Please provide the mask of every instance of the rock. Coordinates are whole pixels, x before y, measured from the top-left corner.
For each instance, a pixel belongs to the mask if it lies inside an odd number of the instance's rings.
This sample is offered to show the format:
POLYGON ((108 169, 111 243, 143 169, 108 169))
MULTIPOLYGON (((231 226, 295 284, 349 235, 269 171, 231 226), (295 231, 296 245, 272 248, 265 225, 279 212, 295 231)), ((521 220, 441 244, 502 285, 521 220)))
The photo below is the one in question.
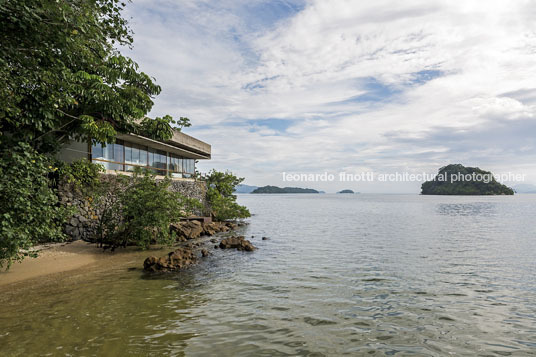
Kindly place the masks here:
POLYGON ((269 240, 269 238, 267 237, 262 237, 262 240, 269 240))
POLYGON ((188 221, 171 224, 170 229, 175 232, 176 232, 178 241, 182 241, 183 239, 188 240, 193 239, 199 237, 203 231, 202 225, 199 221, 191 220, 193 221, 188 221))
POLYGON ((67 225, 65 228, 65 233, 70 236, 71 236, 71 238, 74 233, 76 229, 77 228, 70 225, 67 225))
POLYGON ((158 258, 157 258, 153 256, 146 258, 146 260, 144 262, 144 270, 149 271, 155 271, 159 270, 156 267, 156 266, 158 262, 158 258))
POLYGON ((220 246, 216 245, 215 244, 214 249, 218 249, 219 247, 220 246))
POLYGON ((226 227, 227 227, 231 230, 235 230, 238 226, 236 223, 232 222, 226 222, 224 223, 226 227))
POLYGON ((211 243, 216 243, 217 241, 217 239, 213 238, 211 239, 210 240, 211 243))
POLYGON ((209 251, 206 249, 202 249, 201 251, 202 257, 206 257, 210 255, 209 251))
POLYGON ((173 271, 185 268, 196 263, 197 263, 197 257, 191 249, 185 248, 178 248, 178 249, 170 253, 166 256, 158 258, 153 256, 147 258, 144 262, 144 270, 152 272, 161 271, 173 271))
POLYGON ((215 222, 212 222, 208 223, 204 223, 203 226, 203 233, 206 235, 211 236, 221 231, 221 228, 219 224, 215 222))
POLYGON ((78 218, 73 216, 69 221, 69 224, 72 226, 76 226, 74 227, 78 226, 79 222, 78 218))
POLYGON ((244 238, 244 236, 240 236, 236 237, 232 236, 234 237, 229 237, 222 240, 220 243, 219 247, 222 249, 229 249, 236 248, 237 250, 244 251, 252 251, 256 249, 252 244, 252 243, 244 238))

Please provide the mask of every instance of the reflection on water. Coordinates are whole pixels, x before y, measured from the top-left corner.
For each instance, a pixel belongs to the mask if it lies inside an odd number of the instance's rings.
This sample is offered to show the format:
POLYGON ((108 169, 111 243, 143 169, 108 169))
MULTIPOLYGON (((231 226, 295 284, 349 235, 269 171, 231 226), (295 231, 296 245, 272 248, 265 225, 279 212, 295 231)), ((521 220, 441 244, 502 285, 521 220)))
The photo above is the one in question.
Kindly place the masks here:
POLYGON ((491 216, 496 214, 496 203, 492 202, 474 202, 470 203, 441 203, 437 204, 437 212, 442 215, 463 216, 491 216))
POLYGON ((536 260, 535 222, 536 206, 533 196, 495 197, 455 197, 396 195, 361 195, 243 195, 238 199, 256 214, 244 232, 260 249, 252 254, 217 250, 207 263, 179 274, 156 276, 145 275, 138 268, 146 254, 131 257, 112 266, 78 273, 73 276, 0 294, 0 349, 3 355, 186 355, 253 356, 302 355, 314 356, 375 354, 380 355, 529 355, 536 351, 536 260), (261 236, 269 236, 271 240, 261 241, 261 236))

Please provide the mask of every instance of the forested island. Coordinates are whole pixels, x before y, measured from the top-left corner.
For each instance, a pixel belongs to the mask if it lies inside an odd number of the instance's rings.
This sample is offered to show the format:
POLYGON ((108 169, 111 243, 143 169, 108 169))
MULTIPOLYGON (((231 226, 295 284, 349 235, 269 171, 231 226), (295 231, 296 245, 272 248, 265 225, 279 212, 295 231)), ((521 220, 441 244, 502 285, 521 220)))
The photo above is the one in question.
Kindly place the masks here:
POLYGON ((354 194, 354 191, 349 189, 346 189, 342 190, 336 193, 341 194, 354 194))
POLYGON ((281 187, 267 185, 267 186, 260 187, 251 192, 251 193, 256 194, 275 194, 298 193, 313 193, 317 194, 321 192, 318 191, 313 189, 306 188, 290 187, 279 188, 281 187))
POLYGON ((466 167, 460 164, 450 164, 439 169, 438 175, 432 180, 424 182, 421 187, 421 194, 426 195, 514 195, 514 190, 496 181, 491 172, 475 167, 466 167))

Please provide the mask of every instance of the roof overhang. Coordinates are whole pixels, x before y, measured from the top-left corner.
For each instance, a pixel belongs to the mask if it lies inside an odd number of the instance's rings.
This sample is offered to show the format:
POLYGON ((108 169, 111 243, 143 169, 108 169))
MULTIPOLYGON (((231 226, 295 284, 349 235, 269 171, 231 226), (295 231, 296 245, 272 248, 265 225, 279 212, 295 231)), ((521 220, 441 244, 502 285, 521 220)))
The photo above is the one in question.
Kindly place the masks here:
POLYGON ((195 159, 211 159, 211 146, 199 140, 186 135, 187 134, 179 133, 178 139, 185 135, 189 140, 183 140, 183 142, 175 140, 176 135, 174 135, 173 139, 166 142, 157 141, 143 136, 132 134, 118 134, 117 138, 156 149, 169 152, 177 155, 183 157, 195 159), (198 145, 189 145, 190 142, 198 145), (204 144, 204 146, 198 144, 200 143, 204 144))

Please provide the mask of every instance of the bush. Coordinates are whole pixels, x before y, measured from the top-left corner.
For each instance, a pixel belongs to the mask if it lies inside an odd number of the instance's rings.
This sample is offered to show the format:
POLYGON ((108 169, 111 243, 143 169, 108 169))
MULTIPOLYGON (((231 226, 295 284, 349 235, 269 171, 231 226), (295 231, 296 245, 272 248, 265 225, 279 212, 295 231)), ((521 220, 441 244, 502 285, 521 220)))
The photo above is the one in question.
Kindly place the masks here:
POLYGON ((62 225, 70 214, 70 210, 58 204, 58 197, 51 187, 48 177, 55 169, 52 164, 52 160, 46 156, 35 152, 27 143, 19 143, 11 147, 2 149, 0 156, 0 267, 9 268, 13 261, 20 261, 27 256, 34 257, 38 254, 26 251, 37 243, 65 240, 66 236, 62 233, 62 225))
POLYGON ((247 208, 236 203, 236 197, 233 193, 236 186, 242 182, 245 178, 238 178, 230 172, 220 172, 212 170, 204 177, 207 182, 207 200, 211 208, 211 213, 214 218, 219 221, 239 219, 252 216, 247 208))
POLYGON ((197 200, 187 198, 175 192, 169 191, 170 179, 168 178, 157 182, 152 174, 138 170, 134 173, 133 177, 120 176, 104 185, 106 193, 100 194, 97 204, 101 213, 97 234, 99 243, 106 248, 124 247, 128 245, 136 245, 145 249, 151 244, 172 244, 175 240, 175 236, 170 230, 170 224, 179 221, 181 217, 191 213, 192 209, 198 209, 201 205, 197 200))
POLYGON ((100 183, 100 174, 105 172, 104 166, 100 164, 95 164, 84 158, 73 162, 72 164, 59 163, 59 176, 69 184, 71 184, 77 189, 87 192, 95 191, 100 183))

